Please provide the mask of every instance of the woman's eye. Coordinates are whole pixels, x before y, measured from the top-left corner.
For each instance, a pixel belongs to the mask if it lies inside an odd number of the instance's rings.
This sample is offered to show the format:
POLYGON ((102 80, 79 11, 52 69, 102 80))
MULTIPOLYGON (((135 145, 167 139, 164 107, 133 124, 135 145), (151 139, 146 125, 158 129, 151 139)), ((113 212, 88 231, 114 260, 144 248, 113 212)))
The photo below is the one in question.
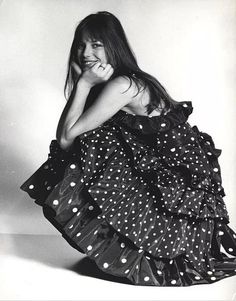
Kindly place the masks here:
POLYGON ((104 46, 101 44, 95 43, 91 46, 93 46, 93 48, 96 48, 104 46))

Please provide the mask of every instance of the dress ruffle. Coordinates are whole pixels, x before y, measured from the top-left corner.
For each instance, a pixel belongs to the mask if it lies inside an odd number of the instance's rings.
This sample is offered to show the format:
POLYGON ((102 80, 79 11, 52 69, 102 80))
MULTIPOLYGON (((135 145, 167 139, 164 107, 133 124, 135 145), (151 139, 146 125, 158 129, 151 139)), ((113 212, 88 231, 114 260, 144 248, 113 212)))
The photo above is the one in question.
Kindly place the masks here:
POLYGON ((197 126, 191 127, 187 120, 192 111, 192 102, 182 102, 177 108, 163 116, 148 117, 133 115, 120 111, 102 125, 77 137, 70 151, 63 151, 55 139, 51 143, 48 159, 20 188, 25 191, 42 206, 45 217, 57 228, 70 245, 93 259, 101 270, 116 276, 125 277, 132 283, 138 285, 171 286, 183 286, 214 282, 236 274, 236 260, 232 256, 236 256, 236 235, 228 225, 229 217, 223 198, 225 194, 221 182, 220 167, 217 160, 222 150, 216 149, 211 136, 198 130, 197 126), (223 247, 227 254, 221 252, 223 247))

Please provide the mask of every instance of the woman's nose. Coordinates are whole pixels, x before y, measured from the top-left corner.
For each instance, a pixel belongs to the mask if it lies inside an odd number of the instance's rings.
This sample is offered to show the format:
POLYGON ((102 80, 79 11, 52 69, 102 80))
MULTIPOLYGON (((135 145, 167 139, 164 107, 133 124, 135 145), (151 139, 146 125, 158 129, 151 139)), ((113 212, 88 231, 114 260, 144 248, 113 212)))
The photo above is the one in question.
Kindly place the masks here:
POLYGON ((86 45, 84 48, 83 55, 85 58, 90 56, 92 53, 92 49, 90 45, 86 45))

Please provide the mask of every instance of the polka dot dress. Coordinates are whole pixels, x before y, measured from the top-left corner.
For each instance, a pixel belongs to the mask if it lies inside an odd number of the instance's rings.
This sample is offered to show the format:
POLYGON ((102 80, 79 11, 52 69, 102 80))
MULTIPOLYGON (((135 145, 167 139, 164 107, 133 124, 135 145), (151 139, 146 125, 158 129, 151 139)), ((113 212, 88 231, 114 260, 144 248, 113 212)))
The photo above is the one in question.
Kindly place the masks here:
POLYGON ((236 234, 229 226, 229 217, 223 198, 225 194, 222 185, 220 168, 218 160, 222 150, 216 148, 211 136, 188 123, 188 118, 193 109, 191 102, 181 102, 165 115, 149 117, 130 114, 120 110, 113 117, 97 128, 82 134, 76 138, 70 151, 62 151, 56 140, 52 140, 47 161, 20 187, 27 192, 43 210, 44 215, 58 230, 71 246, 93 259, 102 271, 117 276, 126 278, 131 284, 150 286, 186 286, 211 283, 236 274, 236 234))

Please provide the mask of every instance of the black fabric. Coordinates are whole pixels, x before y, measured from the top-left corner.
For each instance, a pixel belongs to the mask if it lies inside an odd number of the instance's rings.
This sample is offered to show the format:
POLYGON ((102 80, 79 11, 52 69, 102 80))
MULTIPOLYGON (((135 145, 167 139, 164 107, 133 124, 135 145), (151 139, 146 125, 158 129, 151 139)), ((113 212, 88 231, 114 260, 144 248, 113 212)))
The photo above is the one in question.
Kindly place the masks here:
POLYGON ((193 109, 191 102, 180 102, 178 106, 167 114, 153 117, 133 115, 120 110, 115 115, 102 125, 77 137, 70 151, 63 151, 55 139, 51 142, 48 160, 20 187, 43 208, 44 216, 57 228, 70 245, 94 260, 100 269, 107 273, 121 277, 126 277, 132 283, 138 285, 167 286, 184 286, 211 283, 236 274, 236 233, 228 226, 229 217, 223 198, 225 194, 222 184, 220 167, 218 161, 222 150, 216 148, 211 136, 188 123, 188 118, 193 109))

